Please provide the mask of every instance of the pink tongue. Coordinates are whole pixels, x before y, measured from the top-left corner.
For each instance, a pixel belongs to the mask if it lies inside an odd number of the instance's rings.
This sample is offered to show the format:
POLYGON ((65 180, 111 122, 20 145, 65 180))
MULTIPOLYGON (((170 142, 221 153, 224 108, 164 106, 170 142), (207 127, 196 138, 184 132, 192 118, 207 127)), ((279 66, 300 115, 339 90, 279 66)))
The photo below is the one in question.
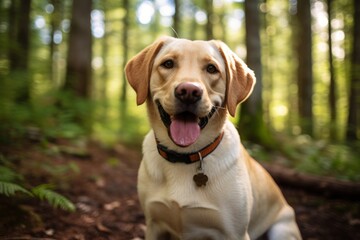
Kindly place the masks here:
POLYGON ((184 147, 188 146, 192 144, 196 141, 200 134, 200 128, 197 122, 197 118, 194 116, 186 117, 188 116, 182 116, 178 117, 175 117, 172 121, 170 127, 170 134, 173 141, 178 145, 184 147))

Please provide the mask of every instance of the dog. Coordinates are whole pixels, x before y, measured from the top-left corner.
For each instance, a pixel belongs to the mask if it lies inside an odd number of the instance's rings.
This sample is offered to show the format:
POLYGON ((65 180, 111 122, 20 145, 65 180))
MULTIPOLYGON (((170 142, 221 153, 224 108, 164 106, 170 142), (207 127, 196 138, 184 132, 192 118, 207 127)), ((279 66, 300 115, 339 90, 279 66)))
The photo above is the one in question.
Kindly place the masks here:
POLYGON ((228 114, 235 117, 237 105, 246 100, 252 91, 256 80, 253 71, 222 42, 214 40, 207 41, 180 39, 169 37, 162 37, 130 59, 125 68, 126 77, 136 94, 136 99, 138 106, 146 102, 151 129, 143 141, 143 157, 138 174, 138 192, 140 203, 145 215, 146 223, 146 240, 181 239, 187 240, 204 239, 220 240, 227 239, 256 239, 267 232, 269 240, 300 240, 301 236, 295 220, 294 210, 288 205, 277 185, 270 176, 247 152, 241 143, 237 130, 227 118, 228 114))

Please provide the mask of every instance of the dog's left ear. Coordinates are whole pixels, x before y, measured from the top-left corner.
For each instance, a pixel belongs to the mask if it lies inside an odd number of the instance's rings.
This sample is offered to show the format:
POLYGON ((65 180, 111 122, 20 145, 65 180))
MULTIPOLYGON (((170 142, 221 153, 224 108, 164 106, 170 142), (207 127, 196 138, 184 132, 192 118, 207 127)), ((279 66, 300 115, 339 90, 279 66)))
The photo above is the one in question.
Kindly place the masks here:
POLYGON ((236 112, 236 108, 238 104, 246 100, 250 95, 253 90, 256 80, 254 73, 251 69, 249 69, 245 63, 233 52, 229 48, 226 44, 220 41, 212 41, 217 47, 224 60, 226 69, 227 81, 226 86, 227 87, 226 94, 226 101, 229 113, 234 117, 236 112))
POLYGON ((170 37, 161 37, 152 44, 146 48, 136 55, 131 59, 129 61, 125 67, 125 73, 128 81, 137 94, 137 105, 143 104, 146 100, 148 95, 150 78, 154 59, 161 48, 164 44, 166 40, 170 39, 170 37))

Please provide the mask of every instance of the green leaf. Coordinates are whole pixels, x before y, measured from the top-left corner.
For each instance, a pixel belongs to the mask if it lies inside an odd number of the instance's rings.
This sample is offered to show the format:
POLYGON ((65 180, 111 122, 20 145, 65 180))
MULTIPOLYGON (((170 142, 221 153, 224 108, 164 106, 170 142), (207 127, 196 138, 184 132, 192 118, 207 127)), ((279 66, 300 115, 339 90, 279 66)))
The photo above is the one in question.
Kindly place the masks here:
POLYGON ((51 186, 47 184, 43 184, 38 186, 31 189, 31 192, 37 197, 41 200, 45 200, 46 201, 52 206, 56 208, 60 208, 64 210, 72 212, 75 211, 75 205, 68 199, 62 195, 50 189, 52 187, 51 186))
POLYGON ((1 194, 5 195, 9 197, 10 196, 15 195, 16 192, 21 192, 27 194, 31 196, 33 194, 27 190, 19 185, 17 184, 8 182, 0 181, 0 194, 1 194))
POLYGON ((22 180, 23 178, 23 176, 21 174, 17 173, 11 169, 7 167, 3 166, 0 166, 0 181, 7 182, 13 182, 18 180, 22 180))

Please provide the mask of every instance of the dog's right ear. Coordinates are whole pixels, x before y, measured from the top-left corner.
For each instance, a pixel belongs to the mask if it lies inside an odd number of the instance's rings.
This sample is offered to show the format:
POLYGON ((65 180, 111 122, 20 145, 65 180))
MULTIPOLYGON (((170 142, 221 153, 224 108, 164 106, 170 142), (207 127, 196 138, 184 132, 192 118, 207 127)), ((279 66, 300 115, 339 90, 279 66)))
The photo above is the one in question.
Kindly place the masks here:
POLYGON ((149 89, 149 85, 153 64, 154 59, 164 44, 166 40, 170 39, 170 37, 161 37, 152 44, 146 48, 136 55, 131 59, 129 61, 125 67, 125 72, 127 79, 132 87, 135 91, 137 95, 137 105, 143 104, 146 100, 148 95, 149 89))

